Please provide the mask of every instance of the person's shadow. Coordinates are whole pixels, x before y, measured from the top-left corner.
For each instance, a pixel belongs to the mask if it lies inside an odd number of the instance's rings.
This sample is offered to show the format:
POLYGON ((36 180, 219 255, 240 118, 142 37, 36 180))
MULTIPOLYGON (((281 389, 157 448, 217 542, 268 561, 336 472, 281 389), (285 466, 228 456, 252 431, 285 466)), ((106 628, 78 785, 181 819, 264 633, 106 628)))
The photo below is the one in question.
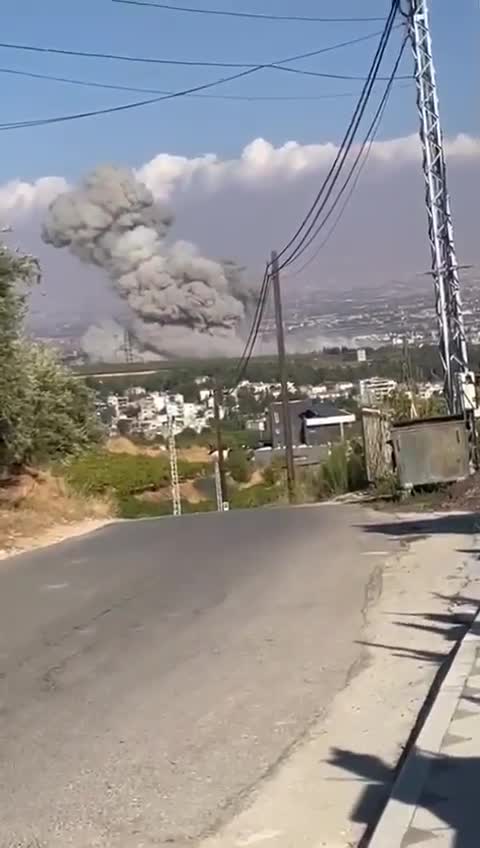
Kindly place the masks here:
MULTIPOLYGON (((409 848, 413 846, 435 846, 436 839, 449 828, 452 832, 451 848, 480 848, 480 757, 472 757, 426 754, 415 749, 410 753, 408 761, 408 773, 412 780, 401 779, 392 786, 393 777, 392 770, 378 757, 360 754, 338 748, 333 750, 330 760, 331 764, 350 772, 368 783, 351 817, 353 821, 367 825, 366 837, 363 844, 367 846, 373 831, 372 819, 379 816, 389 794, 393 792, 392 797, 405 804, 429 811, 437 821, 430 817, 415 816, 408 836, 404 838, 402 834, 391 834, 391 848, 409 848), (419 798, 415 787, 424 784, 419 798)), ((452 750, 464 737, 451 737, 452 750)), ((476 717, 478 713, 473 712, 472 716, 476 717)), ((448 844, 442 841, 441 846, 448 844)))

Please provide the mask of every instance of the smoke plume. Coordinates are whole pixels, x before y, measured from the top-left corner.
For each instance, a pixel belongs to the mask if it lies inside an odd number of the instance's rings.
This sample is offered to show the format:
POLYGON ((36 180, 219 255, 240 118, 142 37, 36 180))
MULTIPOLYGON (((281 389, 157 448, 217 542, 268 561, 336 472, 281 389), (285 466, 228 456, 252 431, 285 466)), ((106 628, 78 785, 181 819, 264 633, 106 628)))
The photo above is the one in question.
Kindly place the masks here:
MULTIPOLYGON (((42 232, 43 241, 58 248, 67 248, 82 261, 98 266, 106 272, 115 291, 127 305, 130 313, 128 324, 134 348, 162 356, 185 355, 235 354, 242 349, 241 331, 252 300, 252 292, 245 286, 242 270, 233 263, 216 261, 203 257, 194 245, 181 241, 170 243, 168 239, 174 218, 168 209, 157 204, 150 190, 129 170, 105 165, 88 175, 80 187, 62 194, 51 203, 42 232)), ((88 331, 85 346, 90 353, 104 351, 102 358, 120 349, 118 324, 108 323, 88 331)))

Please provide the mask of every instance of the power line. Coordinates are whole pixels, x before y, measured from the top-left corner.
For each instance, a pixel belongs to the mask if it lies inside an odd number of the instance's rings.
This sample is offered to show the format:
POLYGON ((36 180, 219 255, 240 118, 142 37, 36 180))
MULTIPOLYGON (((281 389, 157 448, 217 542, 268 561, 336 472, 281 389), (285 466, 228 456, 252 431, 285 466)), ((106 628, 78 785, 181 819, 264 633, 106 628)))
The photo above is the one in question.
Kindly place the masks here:
POLYGON ((268 262, 267 264, 262 283, 257 301, 254 315, 243 353, 237 365, 237 374, 233 384, 237 387, 243 379, 248 368, 258 336, 268 299, 269 289, 271 281, 271 277, 268 270, 268 262))
MULTIPOLYGON (((228 62, 217 60, 195 60, 167 59, 155 57, 133 56, 128 55, 102 52, 84 51, 62 48, 56 48, 5 42, 0 42, 0 48, 18 51, 32 52, 37 53, 100 59, 137 63, 195 67, 212 67, 248 69, 258 67, 258 65, 275 69, 301 59, 306 59, 354 45, 373 39, 380 35, 382 31, 376 31, 366 35, 340 42, 298 55, 294 57, 289 57, 269 63, 228 62)), ((322 75, 318 72, 314 75, 322 75)), ((314 73, 309 71, 309 75, 314 73)))
MULTIPOLYGON (((297 75, 325 78, 337 80, 360 81, 365 81, 365 76, 327 73, 304 69, 286 67, 282 64, 276 64, 272 66, 276 69, 297 75)), ((398 76, 397 79, 402 80, 411 80, 415 78, 413 74, 404 75, 398 76)), ((388 77, 376 76, 376 82, 388 81, 388 77)))
POLYGON ((399 0, 392 0, 391 9, 364 86, 357 104, 337 154, 310 208, 294 234, 278 255, 279 260, 291 249, 306 227, 306 231, 297 245, 280 267, 280 271, 295 258, 297 252, 306 241, 331 194, 351 148, 371 94, 393 27, 393 23, 399 6, 399 0), (326 197, 323 201, 323 205, 316 211, 325 193, 326 197), (313 221, 308 224, 313 215, 313 221))
POLYGON ((374 22, 383 21, 384 19, 380 17, 320 17, 289 15, 280 15, 260 13, 231 11, 227 10, 207 9, 179 6, 164 3, 150 2, 150 0, 112 0, 112 2, 125 4, 126 5, 148 7, 156 8, 161 10, 193 14, 198 14, 270 21, 287 22, 308 22, 335 23, 348 22, 353 23, 374 22))
POLYGON ((257 68, 249 69, 233 75, 215 80, 205 84, 191 88, 182 90, 171 94, 147 99, 117 106, 49 118, 23 121, 0 124, 0 131, 5 131, 14 129, 29 128, 67 122, 84 118, 123 112, 164 101, 181 97, 250 75, 261 69, 261 65, 257 68))
POLYGON ((382 121, 389 100, 396 71, 404 51, 407 39, 405 39, 402 45, 400 53, 395 65, 389 82, 365 138, 353 163, 349 174, 329 211, 320 224, 311 238, 296 258, 303 253, 318 235, 330 218, 354 175, 355 177, 337 216, 325 237, 309 259, 299 268, 289 275, 296 278, 307 269, 316 259, 331 238, 341 220, 350 200, 354 193, 359 182, 362 173, 368 161, 374 142, 382 121), (355 174, 359 161, 360 166, 355 174))
POLYGON ((271 277, 266 268, 262 284, 257 301, 256 308, 249 333, 244 350, 237 366, 237 375, 234 381, 234 385, 238 385, 243 380, 256 344, 263 318, 268 298, 271 277))
MULTIPOLYGON (((150 94, 173 95, 175 91, 153 88, 149 88, 106 83, 26 71, 5 67, 0 67, 0 74, 16 76, 43 81, 56 82, 85 87, 128 92, 150 94)), ((202 99, 213 99, 231 101, 245 101, 249 102, 264 101, 314 101, 358 97, 358 92, 330 92, 316 95, 244 95, 210 94, 196 94, 184 95, 188 97, 202 99)), ((398 88, 405 88, 409 86, 403 85, 398 88)))
MULTIPOLYGON (((25 121, 0 124, 0 132, 13 129, 28 128, 66 122, 91 117, 108 114, 118 113, 168 100, 186 96, 215 87, 219 85, 239 79, 255 73, 271 66, 267 64, 260 64, 237 73, 204 84, 168 94, 118 106, 99 109, 42 119, 33 119, 25 121)), ((309 53, 293 56, 281 61, 293 62, 315 54, 315 51, 309 53)))
MULTIPOLYGON (((313 233, 304 244, 300 243, 297 247, 295 255, 291 261, 285 260, 285 264, 295 260, 305 253, 308 248, 313 242, 330 218, 349 184, 354 174, 366 146, 371 136, 376 130, 375 128, 382 115, 387 103, 391 88, 406 45, 407 38, 405 38, 402 44, 387 86, 364 139, 354 160, 350 170, 331 207, 313 233)), ((340 171, 334 181, 314 219, 313 224, 315 225, 326 206, 341 171, 340 171)))
MULTIPOLYGON (((38 119, 31 119, 26 121, 12 122, 0 124, 0 131, 43 126, 103 115, 118 113, 154 104, 160 102, 190 95, 248 76, 264 69, 275 67, 274 63, 266 63, 247 68, 241 72, 200 85, 156 97, 121 105, 48 118, 38 119)), ((283 64, 298 61, 318 54, 316 50, 279 60, 283 64)), ((47 48, 37 48, 42 51, 47 48)), ((325 49, 320 47, 320 52, 325 49)))

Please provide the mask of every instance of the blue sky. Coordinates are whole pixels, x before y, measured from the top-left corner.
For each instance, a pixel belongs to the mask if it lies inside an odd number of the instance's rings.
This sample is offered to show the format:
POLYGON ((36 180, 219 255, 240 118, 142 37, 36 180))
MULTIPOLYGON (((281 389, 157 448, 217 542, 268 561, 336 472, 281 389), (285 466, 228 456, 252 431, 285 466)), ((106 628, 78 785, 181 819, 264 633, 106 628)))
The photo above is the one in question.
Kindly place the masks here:
MULTIPOLYGON (((335 100, 268 102, 251 103, 185 98, 126 113, 47 127, 4 132, 1 136, 0 182, 15 178, 30 180, 51 173, 72 179, 100 162, 110 161, 134 165, 143 163, 160 151, 191 156, 213 151, 223 157, 236 157, 244 145, 260 135, 278 145, 292 138, 303 143, 338 141, 348 120, 355 101, 347 97, 335 100)), ((258 62, 315 49, 377 30, 379 23, 329 24, 276 23, 177 14, 145 8, 120 5, 104 0, 2 0, 2 41, 78 50, 101 51, 171 58, 258 62)), ((431 0, 431 15, 445 134, 479 132, 478 87, 478 50, 480 23, 479 0, 431 0)), ((178 89, 208 81, 222 75, 222 70, 129 64, 114 61, 36 54, 0 48, 0 67, 124 85, 178 89)), ((143 98, 139 95, 22 78, 1 73, 3 121, 37 118, 111 106, 143 98)), ((385 16, 391 2, 385 0, 198 0, 197 5, 229 9, 304 15, 385 16)), ((217 88, 218 93, 266 95, 271 94, 311 96, 358 91, 360 83, 303 77, 271 71, 217 88)), ((331 73, 364 74, 376 45, 374 40, 296 65, 331 73)), ((406 135, 417 128, 413 88, 399 87, 392 100, 379 137, 406 135)), ((409 53, 404 60, 405 71, 412 69, 409 53)))

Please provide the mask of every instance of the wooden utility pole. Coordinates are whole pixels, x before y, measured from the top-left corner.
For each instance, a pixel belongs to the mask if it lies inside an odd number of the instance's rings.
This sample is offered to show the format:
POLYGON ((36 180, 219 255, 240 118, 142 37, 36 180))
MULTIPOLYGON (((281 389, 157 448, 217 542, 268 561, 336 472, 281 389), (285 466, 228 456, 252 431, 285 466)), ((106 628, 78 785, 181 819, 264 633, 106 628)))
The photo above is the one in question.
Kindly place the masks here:
POLYGON ((277 341, 278 359, 281 386, 283 431, 285 446, 288 496, 290 504, 296 502, 295 472, 292 431, 290 412, 286 365, 284 331, 278 261, 277 252, 273 251, 271 255, 271 276, 274 296, 275 316, 277 341))
POLYGON ((224 451, 221 426, 220 411, 220 405, 219 401, 220 393, 218 386, 214 386, 214 415, 218 460, 217 458, 222 506, 224 511, 228 506, 228 492, 226 475, 224 451))

